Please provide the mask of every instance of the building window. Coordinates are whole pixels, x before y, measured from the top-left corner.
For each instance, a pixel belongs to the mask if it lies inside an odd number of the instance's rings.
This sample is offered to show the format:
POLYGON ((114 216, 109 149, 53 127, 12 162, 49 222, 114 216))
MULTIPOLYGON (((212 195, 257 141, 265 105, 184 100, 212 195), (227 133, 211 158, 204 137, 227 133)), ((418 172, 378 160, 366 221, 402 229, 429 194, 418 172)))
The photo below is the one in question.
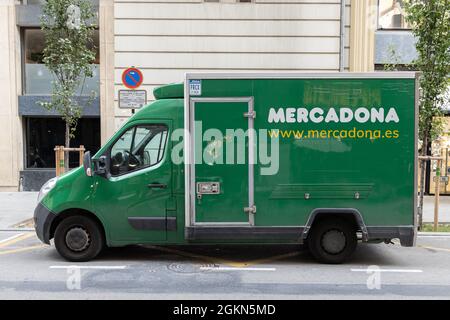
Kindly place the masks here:
MULTIPOLYGON (((65 122, 59 118, 47 118, 41 117, 31 118, 31 117, 24 120, 26 124, 25 128, 26 142, 26 166, 28 169, 41 168, 55 168, 55 156, 54 147, 58 145, 64 145, 65 129, 65 122)), ((71 146, 77 147, 82 144, 89 151, 93 154, 99 150, 100 146, 100 122, 99 118, 83 118, 79 120, 75 134, 75 138, 71 139, 71 146)), ((79 166, 79 154, 71 152, 69 158, 69 167, 74 168, 79 166)))
MULTIPOLYGON (((51 83, 54 79, 52 73, 47 69, 43 63, 43 53, 45 42, 42 30, 35 28, 25 28, 23 31, 23 49, 24 71, 23 94, 36 95, 47 95, 51 93, 52 89, 52 85, 51 83)), ((94 44, 96 48, 96 58, 93 64, 93 78, 85 78, 84 86, 81 85, 77 93, 89 95, 91 91, 95 91, 98 96, 99 88, 99 34, 98 30, 95 30, 94 35, 94 44)))
POLYGON ((379 0, 378 11, 378 25, 380 29, 411 29, 405 19, 405 0, 379 0))

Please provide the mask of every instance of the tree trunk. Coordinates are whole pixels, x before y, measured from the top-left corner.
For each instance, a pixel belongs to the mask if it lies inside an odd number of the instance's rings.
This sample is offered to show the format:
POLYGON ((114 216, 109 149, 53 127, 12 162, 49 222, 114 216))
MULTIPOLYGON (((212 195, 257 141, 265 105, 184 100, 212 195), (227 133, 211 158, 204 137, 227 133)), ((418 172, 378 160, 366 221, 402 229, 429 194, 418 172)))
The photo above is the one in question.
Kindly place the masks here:
MULTIPOLYGON (((65 125, 65 147, 68 148, 70 147, 70 126, 68 122, 66 122, 65 125)), ((69 170, 69 152, 67 151, 65 151, 64 156, 64 164, 65 172, 68 172, 69 170)))

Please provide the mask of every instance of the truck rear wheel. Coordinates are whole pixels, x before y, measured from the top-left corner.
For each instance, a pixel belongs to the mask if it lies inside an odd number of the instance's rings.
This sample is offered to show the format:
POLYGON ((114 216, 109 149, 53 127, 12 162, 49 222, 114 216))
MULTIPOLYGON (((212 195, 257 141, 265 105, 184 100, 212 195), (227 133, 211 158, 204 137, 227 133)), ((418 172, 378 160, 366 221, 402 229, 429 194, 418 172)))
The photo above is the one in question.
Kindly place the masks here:
POLYGON ((342 263, 350 257, 356 249, 357 241, 356 231, 352 224, 343 219, 335 218, 331 219, 326 219, 319 221, 313 225, 312 229, 307 239, 308 247, 315 259, 322 263, 333 264, 337 264, 342 263))
POLYGON ((104 237, 101 228, 96 222, 89 218, 84 216, 71 216, 61 221, 55 230, 54 243, 59 254, 67 260, 75 262, 79 262, 88 261, 96 257, 100 253, 104 246, 104 237))

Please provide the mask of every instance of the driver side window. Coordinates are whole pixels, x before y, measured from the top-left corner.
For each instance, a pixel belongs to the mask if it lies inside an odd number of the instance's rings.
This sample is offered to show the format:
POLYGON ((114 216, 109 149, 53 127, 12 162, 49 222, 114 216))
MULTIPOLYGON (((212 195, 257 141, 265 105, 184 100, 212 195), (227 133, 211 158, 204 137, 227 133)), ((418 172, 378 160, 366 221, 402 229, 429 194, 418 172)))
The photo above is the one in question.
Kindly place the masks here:
POLYGON ((110 157, 111 161, 110 171, 113 176, 116 176, 147 167, 152 166, 160 162, 162 158, 166 144, 167 134, 167 127, 163 125, 140 125, 129 129, 115 142, 111 149, 110 157))

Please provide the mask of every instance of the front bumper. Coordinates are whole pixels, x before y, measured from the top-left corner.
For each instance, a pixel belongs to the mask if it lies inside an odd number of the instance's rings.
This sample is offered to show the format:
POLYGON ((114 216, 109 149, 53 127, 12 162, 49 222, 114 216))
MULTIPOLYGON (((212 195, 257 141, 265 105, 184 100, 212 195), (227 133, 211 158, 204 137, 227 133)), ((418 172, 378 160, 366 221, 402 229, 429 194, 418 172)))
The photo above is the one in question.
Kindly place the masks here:
POLYGON ((36 235, 43 243, 50 244, 50 230, 52 223, 56 216, 54 213, 49 210, 43 205, 40 202, 34 210, 34 220, 36 235))

